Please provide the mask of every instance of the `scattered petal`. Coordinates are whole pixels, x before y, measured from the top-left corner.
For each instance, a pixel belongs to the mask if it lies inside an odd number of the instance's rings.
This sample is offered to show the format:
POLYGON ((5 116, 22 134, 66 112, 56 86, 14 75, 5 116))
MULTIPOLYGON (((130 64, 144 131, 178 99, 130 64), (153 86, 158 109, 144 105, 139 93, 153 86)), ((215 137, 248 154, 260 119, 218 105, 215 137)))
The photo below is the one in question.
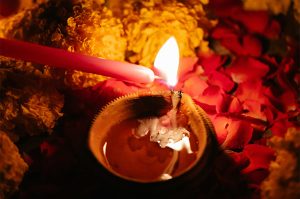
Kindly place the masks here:
POLYGON ((182 91, 188 94, 192 97, 194 98, 198 98, 199 96, 203 94, 204 90, 208 87, 208 85, 205 80, 201 79, 198 75, 193 75, 195 76, 191 76, 190 78, 185 81, 183 86, 182 91))
POLYGON ((250 123, 245 121, 231 120, 227 128, 228 134, 223 144, 221 145, 225 148, 230 149, 241 149, 247 144, 248 144, 251 139, 253 131, 253 128, 250 123))
POLYGON ((243 153, 249 158, 250 162, 249 166, 244 169, 243 172, 244 173, 248 173, 259 169, 263 169, 268 170, 269 166, 271 161, 274 160, 274 151, 270 148, 269 147, 256 144, 249 144, 244 147, 243 153))
POLYGON ((226 150, 228 151, 226 151, 228 155, 232 158, 240 170, 244 169, 245 168, 249 165, 249 160, 247 156, 246 156, 241 152, 237 152, 226 150))
POLYGON ((211 119, 215 129, 217 137, 218 142, 220 145, 224 143, 228 134, 227 128, 229 125, 231 121, 230 119, 226 117, 222 117, 218 116, 219 117, 212 117, 211 119))
POLYGON ((231 66, 226 69, 226 72, 231 75, 232 78, 235 82, 240 83, 251 80, 255 79, 259 79, 265 76, 269 70, 269 66, 253 58, 249 57, 238 57, 231 65, 231 66))
POLYGON ((186 75, 194 71, 195 69, 195 65, 197 64, 198 58, 196 57, 185 57, 180 60, 180 65, 178 71, 179 82, 182 78, 183 80, 185 76, 186 75))
POLYGON ((222 56, 212 53, 208 55, 199 55, 199 57, 198 64, 204 68, 205 73, 209 74, 209 73, 213 72, 219 68, 226 62, 227 58, 226 56, 222 56))
POLYGON ((227 76, 223 73, 216 71, 214 71, 210 73, 208 77, 208 83, 212 85, 218 86, 223 90, 226 92, 228 92, 232 90, 234 86, 234 82, 232 81, 230 77, 227 76))

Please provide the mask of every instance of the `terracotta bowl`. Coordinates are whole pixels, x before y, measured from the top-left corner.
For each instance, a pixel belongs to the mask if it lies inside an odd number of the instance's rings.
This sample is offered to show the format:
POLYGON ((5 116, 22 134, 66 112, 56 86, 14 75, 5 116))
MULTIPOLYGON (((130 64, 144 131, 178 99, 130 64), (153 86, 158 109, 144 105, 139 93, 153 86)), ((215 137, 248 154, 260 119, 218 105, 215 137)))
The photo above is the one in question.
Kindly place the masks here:
POLYGON ((197 138, 198 149, 195 161, 187 167, 185 169, 180 175, 168 180, 161 180, 145 182, 128 176, 122 175, 113 170, 109 164, 105 155, 101 148, 106 140, 108 134, 113 126, 122 121, 130 119, 138 119, 150 117, 159 117, 163 115, 172 108, 172 92, 150 92, 146 93, 137 93, 121 97, 111 102, 101 110, 95 119, 90 129, 88 142, 90 151, 103 168, 111 174, 113 183, 116 184, 124 190, 128 190, 128 186, 132 188, 137 187, 138 192, 161 193, 174 192, 174 187, 180 187, 175 191, 186 190, 192 190, 205 182, 211 171, 210 166, 217 152, 217 147, 214 130, 212 125, 204 110, 194 103, 192 99, 189 95, 182 93, 180 102, 179 109, 188 119, 188 124, 191 130, 193 131, 197 138))

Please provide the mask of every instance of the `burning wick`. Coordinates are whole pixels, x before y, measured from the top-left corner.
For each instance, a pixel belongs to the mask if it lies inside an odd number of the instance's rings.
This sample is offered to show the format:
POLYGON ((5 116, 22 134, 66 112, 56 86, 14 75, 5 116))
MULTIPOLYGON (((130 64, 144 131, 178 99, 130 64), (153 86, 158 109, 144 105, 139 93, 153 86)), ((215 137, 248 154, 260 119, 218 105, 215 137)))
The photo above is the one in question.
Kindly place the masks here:
POLYGON ((172 106, 173 107, 171 111, 170 110, 171 114, 171 122, 173 127, 177 127, 176 115, 177 113, 178 107, 180 103, 180 101, 182 97, 182 93, 181 91, 177 91, 171 90, 171 94, 172 106))

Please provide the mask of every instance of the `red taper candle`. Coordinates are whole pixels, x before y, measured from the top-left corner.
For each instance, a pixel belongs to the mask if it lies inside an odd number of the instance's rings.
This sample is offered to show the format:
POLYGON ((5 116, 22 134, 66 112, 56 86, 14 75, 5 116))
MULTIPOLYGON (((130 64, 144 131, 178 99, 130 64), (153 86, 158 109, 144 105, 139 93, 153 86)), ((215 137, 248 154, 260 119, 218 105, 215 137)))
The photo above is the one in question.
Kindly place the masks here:
POLYGON ((154 75, 153 71, 148 68, 138 65, 125 62, 116 61, 85 55, 78 53, 69 52, 65 50, 43 46, 31 43, 20 41, 0 38, 0 55, 17 59, 51 66, 71 70, 75 70, 107 76, 127 81, 131 81, 139 83, 151 83, 154 79, 154 75))

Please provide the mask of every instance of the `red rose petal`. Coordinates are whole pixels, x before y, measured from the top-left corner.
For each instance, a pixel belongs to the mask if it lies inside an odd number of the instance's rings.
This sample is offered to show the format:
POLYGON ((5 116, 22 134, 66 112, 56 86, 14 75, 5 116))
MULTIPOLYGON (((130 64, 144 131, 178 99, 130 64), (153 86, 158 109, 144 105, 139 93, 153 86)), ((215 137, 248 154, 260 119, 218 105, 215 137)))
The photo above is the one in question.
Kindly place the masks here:
POLYGON ((265 30, 263 34, 263 35, 267 37, 267 38, 274 39, 278 38, 279 34, 280 34, 281 28, 279 22, 274 20, 271 20, 265 30))
POLYGON ((206 113, 211 114, 211 115, 216 114, 216 107, 215 105, 211 105, 204 103, 200 102, 198 98, 193 98, 193 99, 197 105, 201 107, 206 113))
POLYGON ((222 145, 224 148, 231 149, 240 149, 244 147, 251 139, 253 131, 253 128, 250 123, 245 121, 231 120, 227 128, 228 133, 226 139, 222 145))
POLYGON ((185 78, 183 77, 189 73, 193 72, 195 68, 196 63, 197 65, 198 58, 196 57, 185 57, 180 60, 179 70, 178 68, 178 72, 179 82, 182 78, 183 79, 185 78))
MULTIPOLYGON (((254 36, 252 35, 245 35, 243 38, 243 45, 242 45, 245 50, 243 55, 242 53, 241 55, 257 56, 260 56, 262 52, 262 45, 260 40, 254 36)), ((241 53, 237 52, 235 53, 239 54, 241 53)))
POLYGON ((244 169, 243 172, 244 173, 248 173, 254 171, 258 169, 264 169, 268 170, 271 161, 274 160, 274 152, 271 148, 264 146, 256 144, 249 144, 244 147, 243 153, 249 158, 250 162, 249 166, 244 169))
POLYGON ((250 123, 245 121, 234 120, 227 117, 221 116, 217 116, 211 118, 213 124, 216 132, 218 142, 223 148, 230 149, 240 149, 244 147, 251 139, 253 131, 253 129, 250 123))
POLYGON ((212 32, 212 35, 211 33, 212 38, 217 39, 228 39, 237 38, 237 35, 239 31, 240 30, 236 31, 232 29, 232 28, 225 25, 226 24, 222 24, 217 26, 216 27, 212 32))
POLYGON ((223 99, 219 106, 217 108, 217 112, 220 113, 224 113, 228 112, 229 107, 232 101, 232 97, 231 95, 223 94, 223 99))
POLYGON ((249 165, 249 161, 248 157, 243 154, 244 153, 239 152, 229 151, 228 150, 226 151, 229 156, 233 159, 236 165, 238 165, 238 168, 241 170, 245 168, 249 165))
POLYGON ((252 56, 256 57, 261 55, 262 51, 262 46, 261 42, 258 38, 253 35, 248 34, 244 36, 239 35, 242 33, 235 31, 233 31, 232 28, 224 28, 220 27, 217 26, 213 32, 212 36, 214 39, 218 39, 222 42, 220 43, 229 50, 238 55, 251 56, 252 56), (227 29, 229 29, 231 32, 228 31, 226 32, 227 29))
POLYGON ((246 101, 247 100, 252 100, 257 101, 263 103, 261 104, 268 103, 265 101, 267 101, 264 95, 263 90, 264 92, 261 80, 257 80, 247 81, 239 84, 237 91, 235 92, 235 96, 242 102, 246 101))
POLYGON ((247 180, 252 184, 253 187, 253 184, 260 185, 263 180, 268 176, 269 172, 269 170, 267 169, 258 169, 247 173, 246 176, 247 180))
POLYGON ((282 104, 285 108, 285 112, 294 111, 297 109, 298 102, 297 97, 294 92, 290 90, 285 90, 287 91, 283 93, 280 97, 281 98, 279 98, 282 103, 282 104))
POLYGON ((221 104, 217 108, 218 113, 233 113, 238 114, 236 113, 241 113, 243 109, 241 102, 236 97, 226 94, 223 95, 223 100, 221 104))
POLYGON ((182 91, 188 94, 192 97, 194 98, 198 98, 208 86, 208 84, 202 79, 197 75, 193 75, 195 76, 192 76, 188 79, 185 81, 183 86, 182 91))
POLYGON ((237 34, 236 36, 231 38, 221 39, 221 44, 225 47, 232 52, 237 54, 242 55, 246 54, 244 49, 241 43, 240 44, 240 39, 237 34))
POLYGON ((248 111, 248 112, 243 115, 245 115, 255 118, 260 119, 266 121, 267 119, 267 117, 265 113, 261 110, 262 108, 262 106, 260 102, 253 100, 247 100, 243 102, 243 108, 248 111))
POLYGON ((201 102, 210 105, 214 105, 220 107, 222 103, 223 99, 223 92, 220 88, 219 86, 217 86, 211 85, 204 89, 202 95, 198 96, 198 98, 197 99, 201 102))
POLYGON ((277 74, 277 79, 279 84, 282 88, 289 89, 295 89, 295 91, 299 91, 297 89, 297 83, 290 77, 294 77, 294 76, 299 73, 295 73, 298 67, 297 68, 295 61, 289 58, 285 58, 277 67, 278 67, 277 74))
POLYGON ((264 33, 268 24, 269 20, 269 15, 267 11, 247 11, 243 9, 243 6, 241 1, 230 1, 228 4, 221 1, 212 1, 214 2, 210 2, 212 8, 218 16, 223 17, 221 18, 229 17, 234 20, 239 22, 245 26, 248 30, 248 31, 256 33, 264 33))
POLYGON ((227 57, 218 55, 213 53, 208 55, 207 54, 203 55, 199 55, 199 57, 198 64, 203 67, 204 70, 206 74, 208 74, 216 70, 222 66, 226 61, 227 57))
POLYGON ((232 0, 229 1, 217 0, 210 1, 210 6, 216 15, 223 19, 227 19, 228 17, 232 20, 236 21, 246 27, 247 30, 251 33, 258 33, 263 35, 269 38, 277 38, 281 30, 279 22, 270 19, 270 14, 266 11, 254 11, 244 10, 243 6, 242 1, 238 1, 232 0))
POLYGON ((249 31, 255 33, 264 33, 269 21, 269 15, 267 11, 246 11, 241 8, 240 10, 239 10, 235 13, 231 15, 232 18, 242 23, 248 30, 249 31))
POLYGON ((265 76, 269 70, 269 67, 261 62, 253 58, 249 57, 238 57, 231 65, 231 66, 226 69, 226 72, 231 75, 232 78, 235 82, 240 83, 250 80, 257 79, 261 78, 265 76))
POLYGON ((293 122, 292 124, 287 118, 285 118, 274 122, 270 130, 271 130, 273 136, 275 136, 284 137, 284 136, 286 133, 288 129, 288 128, 293 126, 293 122))
POLYGON ((223 90, 227 92, 231 91, 232 90, 234 86, 234 82, 232 81, 230 77, 229 77, 224 74, 217 71, 213 71, 213 72, 209 74, 208 78, 208 82, 209 84, 218 86, 223 90))
POLYGON ((226 117, 222 117, 218 116, 216 117, 212 117, 211 119, 214 126, 218 142, 221 145, 226 139, 228 133, 227 128, 229 124, 232 121, 228 118, 226 117))
POLYGON ((238 98, 234 97, 233 98, 230 105, 228 109, 229 112, 234 112, 238 113, 242 111, 242 105, 240 101, 239 102, 238 98))

